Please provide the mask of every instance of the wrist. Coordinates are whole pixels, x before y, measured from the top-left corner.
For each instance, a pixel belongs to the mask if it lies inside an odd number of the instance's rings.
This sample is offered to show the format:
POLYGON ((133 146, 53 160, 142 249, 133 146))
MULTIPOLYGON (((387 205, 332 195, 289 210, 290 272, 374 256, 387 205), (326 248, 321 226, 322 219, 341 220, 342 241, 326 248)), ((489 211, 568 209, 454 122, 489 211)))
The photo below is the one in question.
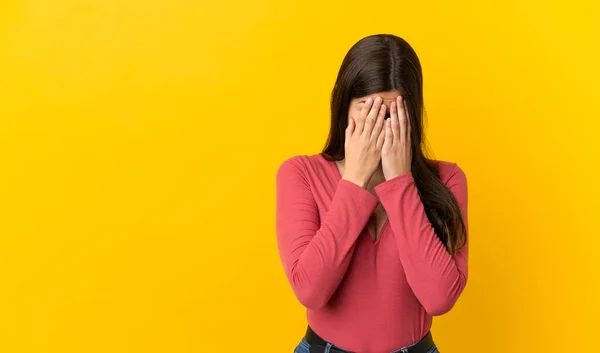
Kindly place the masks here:
POLYGON ((397 172, 391 172, 387 174, 384 174, 384 177, 386 181, 405 175, 410 173, 410 171, 399 171, 397 172))
POLYGON ((347 181, 351 182, 361 187, 362 188, 366 188, 367 184, 368 184, 368 180, 365 180, 365 178, 356 177, 354 176, 349 176, 345 175, 341 178, 347 181))

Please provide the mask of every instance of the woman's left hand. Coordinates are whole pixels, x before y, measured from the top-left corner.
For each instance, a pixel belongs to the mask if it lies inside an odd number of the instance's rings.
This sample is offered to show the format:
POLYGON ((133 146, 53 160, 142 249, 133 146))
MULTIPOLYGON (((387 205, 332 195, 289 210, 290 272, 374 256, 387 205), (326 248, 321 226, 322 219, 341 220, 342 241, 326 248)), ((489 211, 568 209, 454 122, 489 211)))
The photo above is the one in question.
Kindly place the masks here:
POLYGON ((386 120, 385 127, 385 138, 382 150, 382 168, 385 179, 389 180, 395 177, 411 172, 412 153, 411 146, 411 134, 410 123, 407 112, 405 108, 403 97, 399 96, 396 101, 391 103, 390 108, 390 118, 386 120))

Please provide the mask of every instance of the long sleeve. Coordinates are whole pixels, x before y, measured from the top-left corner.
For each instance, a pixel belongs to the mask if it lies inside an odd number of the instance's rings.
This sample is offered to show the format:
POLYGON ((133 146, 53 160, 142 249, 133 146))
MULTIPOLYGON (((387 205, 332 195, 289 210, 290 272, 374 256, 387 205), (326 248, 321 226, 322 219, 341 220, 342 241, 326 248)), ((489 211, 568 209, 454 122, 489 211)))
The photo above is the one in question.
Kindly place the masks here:
MULTIPOLYGON (((449 311, 454 305, 466 285, 468 273, 468 243, 454 256, 449 254, 442 243, 438 238, 426 214, 411 173, 407 173, 388 180, 376 186, 375 191, 387 213, 390 224, 395 236, 400 258, 409 284, 413 292, 424 308, 431 315, 441 315, 449 311)), ((445 184, 455 196, 462 212, 463 219, 468 231, 467 206, 468 195, 466 175, 458 165, 454 164, 445 184)))
POLYGON ((306 168, 297 156, 284 161, 277 171, 276 182, 276 229, 279 254, 287 277, 298 300, 306 307, 312 309, 319 309, 326 306, 345 274, 353 254, 356 241, 378 203, 377 198, 366 190, 351 182, 341 179, 337 187, 324 219, 320 220, 319 212, 307 176, 306 168))

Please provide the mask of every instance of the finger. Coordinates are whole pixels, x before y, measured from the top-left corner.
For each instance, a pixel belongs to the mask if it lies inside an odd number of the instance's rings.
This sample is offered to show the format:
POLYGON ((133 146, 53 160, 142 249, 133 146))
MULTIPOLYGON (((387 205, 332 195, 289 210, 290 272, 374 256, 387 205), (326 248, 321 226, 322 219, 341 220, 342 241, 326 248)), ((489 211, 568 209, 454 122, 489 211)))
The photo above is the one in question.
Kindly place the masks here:
POLYGON ((379 137, 377 137, 377 141, 375 145, 376 146, 378 151, 380 151, 383 147, 384 142, 385 144, 385 134, 388 128, 388 126, 390 123, 390 119, 388 119, 383 121, 383 129, 382 127, 380 134, 379 132, 379 137))
POLYGON ((410 142, 411 134, 411 122, 410 117, 408 113, 408 106, 406 102, 404 102, 405 113, 406 121, 406 134, 407 142, 410 142))
MULTIPOLYGON (((398 114, 397 109, 398 105, 397 102, 397 98, 396 101, 392 102, 390 106, 390 118, 387 120, 389 120, 390 128, 394 127, 395 129, 396 124, 398 117, 397 119, 398 114)), ((392 128, 392 132, 393 134, 393 130, 392 128)))
POLYGON ((401 108, 399 98, 397 98, 396 103, 396 110, 395 108, 396 113, 394 117, 392 118, 391 125, 392 131, 394 138, 394 142, 399 141, 400 139, 400 122, 399 124, 400 114, 401 108))
POLYGON ((373 102, 373 98, 369 97, 363 106, 363 107, 357 118, 355 129, 354 131, 359 134, 362 134, 364 128, 365 120, 367 116, 371 109, 373 102))
POLYGON ((384 141, 382 147, 383 150, 388 149, 392 147, 394 138, 392 130, 392 126, 391 121, 392 123, 392 118, 386 120, 386 122, 384 130, 384 141))
POLYGON ((399 130, 398 141, 400 141, 404 143, 406 142, 407 130, 407 123, 406 109, 404 97, 400 96, 400 104, 401 104, 398 110, 399 124, 399 130))
POLYGON ((362 134, 367 135, 365 136, 370 137, 378 115, 381 107, 382 102, 382 98, 381 97, 377 97, 374 102, 372 107, 367 116, 365 120, 364 128, 362 134))
POLYGON ((387 108, 385 104, 382 104, 379 111, 375 125, 373 128, 372 132, 371 137, 372 140, 376 140, 380 133, 384 125, 385 117, 387 108))
POLYGON ((348 124, 348 125, 345 131, 345 142, 347 143, 350 139, 352 136, 355 126, 354 119, 350 118, 348 124))

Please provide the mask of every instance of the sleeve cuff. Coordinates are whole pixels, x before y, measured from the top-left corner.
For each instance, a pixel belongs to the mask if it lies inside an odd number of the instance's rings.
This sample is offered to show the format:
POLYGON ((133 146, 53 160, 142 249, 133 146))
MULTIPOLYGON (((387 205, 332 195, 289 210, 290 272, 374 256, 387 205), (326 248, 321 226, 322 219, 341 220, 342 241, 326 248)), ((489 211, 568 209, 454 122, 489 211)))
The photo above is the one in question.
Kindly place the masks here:
POLYGON ((367 190, 354 183, 344 179, 340 179, 338 187, 342 187, 348 193, 357 196, 360 200, 364 202, 369 206, 373 205, 373 209, 377 204, 379 202, 376 196, 371 193, 367 190))
POLYGON ((376 193, 380 196, 384 193, 407 185, 413 183, 414 181, 413 177, 411 172, 410 172, 395 177, 391 179, 385 181, 377 185, 374 189, 376 193))

